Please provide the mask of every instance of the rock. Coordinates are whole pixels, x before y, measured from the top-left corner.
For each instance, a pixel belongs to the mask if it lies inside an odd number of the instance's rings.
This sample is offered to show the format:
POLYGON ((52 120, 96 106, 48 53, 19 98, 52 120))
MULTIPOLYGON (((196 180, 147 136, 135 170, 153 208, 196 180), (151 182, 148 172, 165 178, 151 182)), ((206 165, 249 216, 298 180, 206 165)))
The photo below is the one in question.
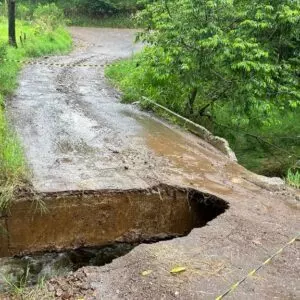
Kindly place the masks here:
POLYGON ((63 293, 64 292, 60 289, 57 289, 55 293, 55 294, 57 297, 61 297, 63 293))
POLYGON ((268 177, 252 173, 251 174, 247 179, 246 177, 246 179, 251 182, 260 187, 266 189, 270 191, 277 191, 281 190, 285 188, 285 183, 281 178, 275 177, 268 177))

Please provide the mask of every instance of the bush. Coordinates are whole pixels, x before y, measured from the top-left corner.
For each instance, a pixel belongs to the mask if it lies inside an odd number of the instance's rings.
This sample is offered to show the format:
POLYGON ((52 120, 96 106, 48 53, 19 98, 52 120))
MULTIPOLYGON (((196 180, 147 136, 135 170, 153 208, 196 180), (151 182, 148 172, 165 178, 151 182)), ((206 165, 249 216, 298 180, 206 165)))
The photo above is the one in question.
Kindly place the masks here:
POLYGON ((50 4, 42 5, 39 4, 37 8, 34 11, 33 16, 35 23, 37 27, 40 32, 49 32, 53 31, 59 27, 64 25, 65 21, 63 10, 59 8, 53 3, 50 4))
POLYGON ((0 61, 6 57, 7 50, 7 46, 4 44, 0 44, 0 61))
POLYGON ((110 1, 105 1, 88 1, 86 7, 88 11, 91 15, 95 15, 112 14, 116 13, 118 10, 116 5, 110 1))
POLYGON ((137 3, 137 0, 72 0, 68 1, 58 0, 57 3, 59 6, 63 8, 67 16, 72 16, 80 14, 80 15, 101 16, 111 15, 118 14, 131 13, 137 10, 139 6, 137 3))
POLYGON ((29 7, 23 4, 18 4, 16 7, 16 17, 21 20, 30 20, 32 17, 32 12, 29 7))
POLYGON ((0 5, 0 16, 6 16, 7 14, 7 7, 4 0, 3 3, 1 0, 0 5))

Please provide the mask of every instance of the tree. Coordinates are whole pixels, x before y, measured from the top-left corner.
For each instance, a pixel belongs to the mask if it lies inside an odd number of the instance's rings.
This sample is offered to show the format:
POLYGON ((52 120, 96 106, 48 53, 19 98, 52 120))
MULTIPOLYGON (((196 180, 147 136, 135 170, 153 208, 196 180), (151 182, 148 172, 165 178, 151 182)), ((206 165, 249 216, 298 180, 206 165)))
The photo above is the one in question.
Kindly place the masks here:
POLYGON ((9 44, 12 46, 17 47, 16 39, 15 20, 15 9, 16 1, 14 0, 8 0, 8 30, 9 44))
POLYGON ((231 103, 235 110, 239 108, 245 114, 266 113, 273 104, 283 109, 298 106, 300 102, 299 80, 300 26, 300 8, 299 1, 283 0, 262 0, 258 1, 242 0, 145 0, 145 10, 138 14, 137 21, 147 29, 140 35, 140 39, 149 45, 146 51, 148 65, 155 69, 159 77, 177 76, 184 85, 186 94, 186 108, 187 114, 194 114, 205 115, 208 110, 212 111, 215 103, 231 103), (197 110, 195 113, 195 104, 198 98, 197 110))

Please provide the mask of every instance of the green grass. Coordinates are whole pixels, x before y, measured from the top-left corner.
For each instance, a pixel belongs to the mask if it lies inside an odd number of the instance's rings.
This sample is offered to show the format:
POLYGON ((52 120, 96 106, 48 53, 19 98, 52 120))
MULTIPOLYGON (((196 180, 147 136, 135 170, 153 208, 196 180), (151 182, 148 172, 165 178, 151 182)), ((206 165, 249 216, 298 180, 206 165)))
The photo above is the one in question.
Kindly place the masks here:
POLYGON ((110 16, 104 17, 106 16, 100 17, 92 17, 85 15, 78 15, 70 16, 68 20, 68 25, 73 26, 93 27, 112 28, 135 28, 135 25, 131 15, 125 14, 121 14, 117 15, 110 16))
POLYGON ((2 296, 0 293, 0 300, 3 295, 3 299, 13 299, 17 300, 21 299, 32 300, 54 299, 54 295, 47 290, 45 277, 41 277, 38 282, 33 288, 28 283, 29 272, 29 268, 27 267, 23 276, 22 275, 16 283, 11 277, 2 275, 2 279, 4 282, 4 287, 6 291, 2 296))
POLYGON ((300 172, 299 170, 295 170, 289 169, 287 174, 286 181, 288 184, 296 188, 300 189, 300 172))
POLYGON ((26 33, 27 38, 24 44, 18 43, 18 49, 6 46, 7 42, 7 19, 0 16, 0 209, 5 208, 8 204, 14 193, 14 187, 26 182, 27 174, 27 169, 23 151, 19 141, 15 134, 8 124, 5 112, 5 97, 10 96, 17 86, 17 75, 23 65, 15 60, 21 60, 53 53, 61 53, 69 51, 72 46, 72 41, 70 35, 62 28, 57 29, 52 32, 39 33, 32 23, 17 21, 16 28, 18 38, 22 33, 26 33), (8 61, 1 61, 1 58, 8 59, 8 61))
POLYGON ((122 60, 115 62, 107 67, 105 70, 105 75, 110 79, 114 86, 120 89, 123 93, 122 97, 124 102, 130 102, 139 101, 141 97, 141 91, 140 87, 135 84, 136 81, 135 74, 136 73, 133 66, 137 63, 137 57, 132 57, 134 58, 122 60), (130 82, 132 79, 132 85, 130 82))

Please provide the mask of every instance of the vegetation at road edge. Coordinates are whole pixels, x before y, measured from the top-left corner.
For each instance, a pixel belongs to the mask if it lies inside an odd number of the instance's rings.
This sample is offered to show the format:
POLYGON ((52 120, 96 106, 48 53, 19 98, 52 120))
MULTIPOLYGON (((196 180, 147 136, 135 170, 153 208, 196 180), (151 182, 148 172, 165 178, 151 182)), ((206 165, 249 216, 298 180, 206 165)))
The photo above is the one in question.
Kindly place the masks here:
MULTIPOLYGON (((32 19, 25 21, 18 20, 16 25, 17 29, 17 37, 21 37, 18 41, 18 48, 10 47, 7 44, 7 19, 5 15, 0 16, 0 209, 5 208, 8 204, 13 195, 15 186, 20 185, 26 178, 27 170, 22 148, 15 134, 9 125, 5 111, 5 99, 11 95, 17 86, 17 75, 23 64, 19 61, 48 54, 65 52, 71 49, 72 41, 70 36, 63 27, 64 21, 62 11, 53 4, 37 7, 33 14, 32 19)), ((6 11, 2 10, 3 14, 6 11)))
POLYGON ((18 0, 17 11, 18 17, 22 19, 30 18, 33 14, 34 11, 39 4, 46 4, 55 3, 64 12, 68 25, 77 26, 108 27, 117 28, 129 28, 136 27, 132 17, 138 9, 142 7, 137 0, 71 0, 67 1, 63 0, 18 0))
POLYGON ((145 9, 140 11, 136 18, 137 24, 146 29, 138 36, 139 40, 147 44, 143 52, 128 60, 118 62, 109 67, 106 73, 124 93, 124 101, 139 101, 145 96, 206 127, 215 134, 226 138, 235 152, 241 164, 258 173, 270 176, 285 176, 290 168, 299 170, 298 161, 300 157, 300 92, 299 88, 300 52, 300 1, 230 1, 218 1, 170 0, 168 1, 143 1, 145 9))

